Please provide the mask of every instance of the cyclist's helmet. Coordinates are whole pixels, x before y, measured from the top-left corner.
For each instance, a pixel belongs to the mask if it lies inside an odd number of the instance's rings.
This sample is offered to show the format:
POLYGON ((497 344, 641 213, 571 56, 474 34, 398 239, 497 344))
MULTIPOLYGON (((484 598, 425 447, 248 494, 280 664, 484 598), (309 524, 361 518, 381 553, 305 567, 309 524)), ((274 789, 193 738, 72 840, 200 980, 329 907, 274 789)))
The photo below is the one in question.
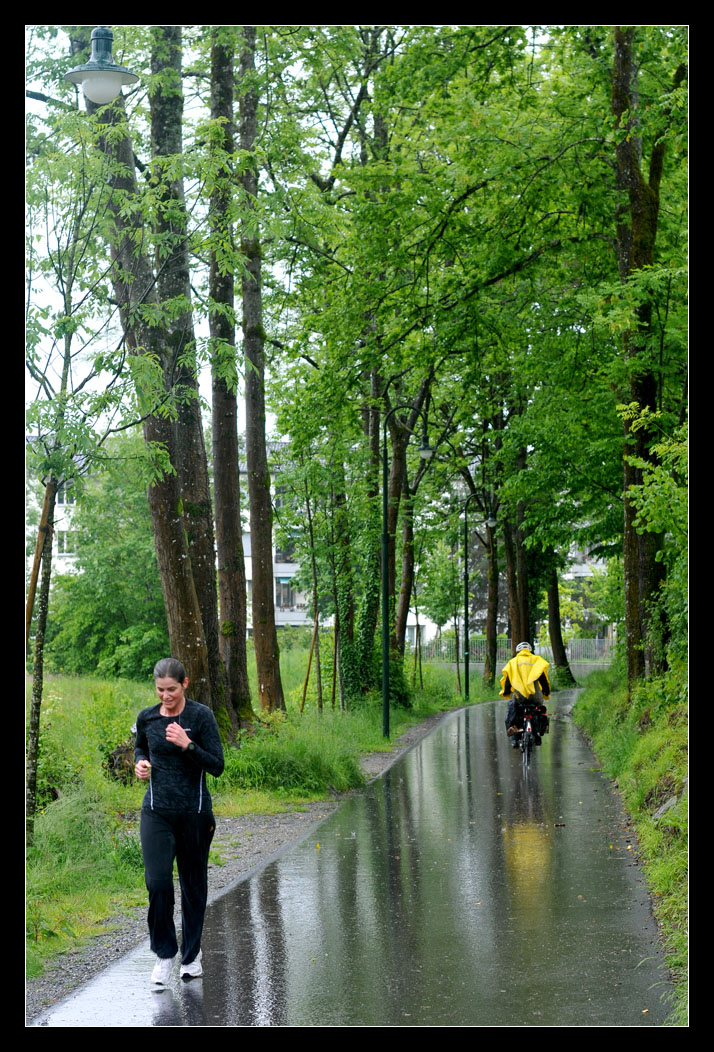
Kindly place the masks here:
POLYGON ((516 653, 520 652, 521 650, 526 649, 531 650, 531 645, 527 642, 520 642, 516 648, 516 653))

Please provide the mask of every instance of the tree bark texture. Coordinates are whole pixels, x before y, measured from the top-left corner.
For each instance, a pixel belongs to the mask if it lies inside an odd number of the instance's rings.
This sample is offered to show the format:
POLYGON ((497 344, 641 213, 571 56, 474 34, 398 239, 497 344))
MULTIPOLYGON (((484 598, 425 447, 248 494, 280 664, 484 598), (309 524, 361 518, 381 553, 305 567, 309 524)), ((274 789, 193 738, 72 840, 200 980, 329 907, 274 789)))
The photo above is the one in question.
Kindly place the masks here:
POLYGON ((214 27, 211 55, 211 116, 214 121, 223 118, 221 149, 223 170, 210 190, 209 221, 214 242, 210 257, 209 294, 212 306, 209 317, 212 372, 212 439, 220 620, 219 648, 225 670, 226 686, 231 705, 242 721, 253 718, 247 667, 247 591, 242 533, 239 461, 236 352, 234 311, 233 232, 229 218, 233 175, 229 160, 234 151, 233 123, 234 51, 231 27, 214 27))
POLYGON ((403 658, 405 651, 406 629, 413 588, 415 560, 414 549, 413 496, 409 490, 407 481, 407 494, 403 502, 402 523, 402 559, 400 588, 395 617, 395 642, 397 651, 403 658))
POLYGON ((497 543, 494 529, 486 526, 488 569, 488 591, 486 625, 486 654, 484 666, 483 681, 486 687, 490 689, 494 685, 496 673, 497 651, 498 586, 499 576, 497 543))
POLYGON ((406 473, 406 450, 409 436, 402 424, 392 416, 388 425, 391 448, 391 457, 388 488, 387 526, 388 578, 388 594, 390 617, 390 644, 392 652, 396 654, 397 648, 395 624, 396 564, 396 539, 401 501, 406 473))
POLYGON ((337 450, 334 465, 336 485, 332 495, 333 517, 333 556, 335 601, 339 634, 340 681, 348 698, 358 696, 362 688, 355 644, 355 599, 350 529, 344 470, 341 454, 337 450))
POLYGON ((548 618, 549 632, 553 656, 553 665, 559 674, 559 687, 574 686, 576 682, 570 668, 563 640, 560 613, 558 572, 554 563, 549 574, 547 594, 548 600, 548 618))
POLYGON ((528 554, 525 544, 523 528, 524 514, 524 503, 519 501, 518 510, 518 525, 515 536, 516 548, 517 586, 520 621, 520 626, 522 634, 519 641, 531 641, 534 634, 534 627, 531 621, 529 595, 529 563, 528 554))
MULTIPOLYGON (((252 571, 252 617, 260 706, 264 710, 285 709, 279 663, 279 654, 275 622, 272 544, 272 507, 265 432, 264 347, 262 308, 261 246, 257 233, 256 201, 258 190, 258 169, 251 164, 241 179, 246 198, 242 227, 241 248, 246 268, 242 278, 243 328, 245 363, 246 407, 246 447, 250 508, 252 571)), ((240 147, 249 153, 254 150, 257 131, 258 94, 255 85, 255 26, 244 26, 239 72, 240 110, 240 147)))
POLYGON ((315 540, 312 509, 307 479, 305 479, 305 503, 310 544, 311 570, 312 580, 314 627, 313 631, 316 666, 316 695, 317 709, 321 712, 323 708, 322 680, 319 631, 319 595, 317 566, 315 554, 315 540))
MULTIPOLYGON (((662 138, 652 147, 647 181, 641 171, 642 140, 638 133, 639 105, 637 88, 636 27, 615 26, 611 105, 616 129, 628 133, 619 137, 616 149, 617 188, 623 195, 616 212, 617 256, 619 273, 623 284, 635 272, 654 263, 659 209, 659 193, 666 144, 662 138)), ((625 586, 625 622, 628 684, 630 689, 646 671, 645 647, 647 642, 649 605, 658 590, 663 577, 663 565, 655 559, 663 539, 651 533, 639 534, 635 527, 636 511, 628 494, 631 486, 642 484, 642 471, 628 462, 632 456, 652 461, 646 427, 633 432, 631 420, 623 421, 625 445, 623 472, 624 500, 624 526, 623 549, 625 586)), ((653 367, 647 360, 647 341, 651 326, 651 303, 645 299, 636 309, 636 327, 623 336, 624 357, 632 362, 629 401, 637 402, 641 409, 656 409, 657 379, 653 367)))
POLYGON ((207 654, 208 683, 193 681, 192 690, 196 699, 210 697, 211 707, 218 713, 225 710, 233 730, 238 728, 238 714, 228 699, 220 660, 213 524, 207 460, 200 411, 192 310, 186 212, 182 177, 178 165, 183 149, 182 26, 154 26, 151 31, 152 46, 151 67, 157 86, 150 94, 151 117, 152 177, 160 204, 155 232, 157 248, 157 290, 161 303, 167 306, 165 372, 166 390, 175 390, 177 398, 177 417, 175 423, 175 461, 181 497, 181 511, 188 544, 193 579, 200 609, 207 654))
POLYGON ((39 579, 45 542, 48 526, 50 511, 54 507, 58 487, 55 479, 51 477, 45 484, 43 502, 36 545, 28 590, 26 605, 26 651, 29 647, 29 644, 37 584, 39 579))
MULTIPOLYGON (((414 571, 413 528, 413 501, 426 468, 426 461, 421 459, 411 485, 408 476, 407 451, 410 438, 418 424, 423 408, 427 402, 433 376, 431 372, 421 383, 411 407, 406 421, 400 420, 396 412, 389 418, 388 425, 391 442, 391 468, 389 478, 388 509, 387 519, 389 602, 391 625, 391 650, 396 655, 403 655, 407 620, 413 585, 414 571), (404 500, 403 527, 402 569, 399 600, 396 602, 396 537, 402 500, 404 500)), ((385 413, 390 413, 390 403, 385 395, 385 413)))
MULTIPOLYGON (((110 243, 113 288, 130 354, 149 356, 162 364, 166 376, 167 349, 161 328, 149 323, 146 308, 155 311, 158 305, 154 274, 145 251, 137 251, 135 246, 147 243, 142 218, 136 209, 122 210, 123 202, 137 197, 133 149, 126 125, 121 96, 114 106, 104 108, 99 120, 112 128, 100 143, 110 166, 109 179, 113 190, 110 206, 115 228, 110 243), (123 126, 125 134, 116 136, 117 125, 123 126)), ((190 679, 201 689, 192 691, 194 699, 211 706, 207 649, 180 509, 181 497, 177 475, 166 473, 150 487, 148 495, 158 564, 165 604, 172 653, 183 661, 190 679)), ((170 420, 156 412, 153 396, 139 385, 139 403, 147 414, 143 424, 144 436, 148 447, 159 445, 166 449, 173 464, 176 458, 174 427, 170 420)))
MULTIPOLYGON (((477 530, 476 535, 486 552, 488 571, 487 606, 485 627, 486 645, 483 678, 484 685, 489 689, 493 687, 496 676, 499 585, 498 549, 495 528, 487 525, 488 516, 494 514, 493 501, 493 491, 488 497, 488 481, 486 475, 486 462, 490 452, 485 437, 482 444, 480 488, 476 483, 468 466, 461 466, 460 472, 485 521, 484 531, 485 539, 477 530)), ((494 429, 503 426, 502 416, 498 413, 491 422, 494 429)), ((484 436, 488 433, 489 421, 483 421, 484 436)), ((497 448, 501 447, 501 440, 497 438, 497 448)), ((465 460, 463 451, 459 450, 461 457, 465 460)))
POLYGON ((513 655, 515 657, 515 645, 524 639, 521 622, 521 616, 518 592, 514 535, 513 527, 508 520, 503 520, 503 526, 505 569, 508 593, 510 633, 514 648, 513 655))
MULTIPOLYGON (((524 527, 525 513, 525 502, 520 500, 517 507, 517 528, 515 532, 517 580, 518 601, 519 605, 521 635, 518 641, 530 641, 532 645, 535 628, 531 617, 529 587, 529 558, 525 543, 525 531, 524 527)), ((527 460, 526 450, 522 448, 519 452, 516 459, 516 467, 518 472, 526 472, 527 460)))
POLYGON ((364 434, 369 446, 369 475, 367 493, 369 506, 374 509, 370 517, 371 532, 364 572, 364 589, 359 606, 356 630, 357 659, 363 690, 367 691, 378 685, 375 680, 374 650, 375 636, 378 622, 381 574, 381 557, 379 484, 380 472, 380 426, 381 420, 378 405, 379 394, 382 386, 381 379, 377 369, 371 369, 369 375, 369 399, 362 412, 364 434))
POLYGON ((40 534, 42 538, 40 586, 37 602, 37 615, 35 631, 33 669, 33 683, 29 718, 26 760, 26 834, 28 847, 33 844, 37 789, 37 774, 39 754, 40 718, 44 679, 44 647, 49 605, 52 563, 52 544, 54 528, 54 515, 58 485, 56 479, 51 476, 46 483, 46 490, 40 534))

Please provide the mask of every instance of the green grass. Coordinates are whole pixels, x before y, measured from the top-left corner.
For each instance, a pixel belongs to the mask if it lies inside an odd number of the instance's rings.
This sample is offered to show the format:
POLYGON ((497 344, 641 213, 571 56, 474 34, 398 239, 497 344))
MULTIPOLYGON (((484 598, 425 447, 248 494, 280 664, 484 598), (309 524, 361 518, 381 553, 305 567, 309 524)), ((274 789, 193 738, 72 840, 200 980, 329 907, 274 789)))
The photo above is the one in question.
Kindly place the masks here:
MULTIPOLYGON (((363 784, 358 752, 339 733, 333 714, 288 717, 279 724, 273 723, 268 727, 259 727, 249 736, 245 736, 239 746, 226 749, 226 766, 219 783, 212 780, 211 791, 220 792, 223 788, 258 789, 272 790, 281 794, 320 795, 329 790, 341 792, 363 784)), ((346 724, 346 720, 337 716, 337 724, 346 724)))
POLYGON ((104 930, 107 918, 116 911, 143 902, 143 865, 138 837, 123 817, 111 813, 111 793, 106 800, 90 788, 75 786, 65 788, 57 800, 43 810, 36 820, 34 842, 27 854, 27 958, 28 974, 37 974, 45 957, 64 951, 86 937, 104 930))
POLYGON ((589 736, 605 772, 616 780, 624 803, 632 817, 637 831, 648 883, 667 948, 667 960, 676 982, 676 1000, 670 1021, 678 1025, 687 1025, 688 902, 688 795, 687 682, 684 668, 674 669, 663 676, 641 683, 628 702, 626 686, 616 667, 606 672, 593 673, 574 711, 575 719, 589 736), (676 805, 661 813, 662 804, 676 800, 676 805))
MULTIPOLYGON (((37 975, 46 960, 105 930, 109 917, 146 902, 141 851, 135 822, 146 787, 133 780, 125 786, 108 775, 106 759, 118 744, 128 741, 139 710, 155 702, 152 684, 84 677, 48 676, 42 710, 38 798, 34 844, 27 852, 27 971, 37 975)), ((328 707, 317 713, 312 682, 304 714, 298 714, 307 653, 294 646, 280 657, 289 713, 274 716, 241 737, 240 747, 226 747, 226 771, 219 781, 210 779, 216 815, 277 814, 364 784, 358 758, 365 753, 390 750, 395 740, 410 726, 430 715, 463 703, 455 691, 455 676, 443 667, 424 666, 425 690, 412 692, 412 708, 391 707, 391 740, 382 738, 381 698, 374 692, 344 712, 328 707)), ((479 683, 472 682, 472 701, 479 700, 479 683)))

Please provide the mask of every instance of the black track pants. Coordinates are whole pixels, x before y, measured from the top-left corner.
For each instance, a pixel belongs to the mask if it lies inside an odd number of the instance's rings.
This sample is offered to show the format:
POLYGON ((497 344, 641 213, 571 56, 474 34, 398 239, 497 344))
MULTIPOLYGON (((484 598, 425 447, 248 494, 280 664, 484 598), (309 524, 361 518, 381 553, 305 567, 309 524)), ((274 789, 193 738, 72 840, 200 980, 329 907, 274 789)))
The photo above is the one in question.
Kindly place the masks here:
POLYGON ((173 863, 176 858, 181 889, 182 907, 182 964, 190 964, 199 953, 207 898, 207 868, 209 851, 215 829, 213 813, 161 812, 142 810, 140 828, 146 884, 149 895, 148 921, 152 951, 160 958, 173 958, 178 950, 174 919, 173 863))

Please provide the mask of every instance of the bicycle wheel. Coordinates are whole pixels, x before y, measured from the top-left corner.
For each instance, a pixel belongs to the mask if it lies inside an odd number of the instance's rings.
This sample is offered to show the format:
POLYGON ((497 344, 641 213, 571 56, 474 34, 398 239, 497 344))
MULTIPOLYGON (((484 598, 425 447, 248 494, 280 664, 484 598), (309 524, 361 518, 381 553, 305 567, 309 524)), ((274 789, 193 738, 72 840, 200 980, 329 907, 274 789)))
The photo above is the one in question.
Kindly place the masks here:
POLYGON ((522 759, 524 768, 529 767, 531 753, 533 746, 533 737, 531 729, 526 729, 523 733, 521 746, 522 752, 522 759))

